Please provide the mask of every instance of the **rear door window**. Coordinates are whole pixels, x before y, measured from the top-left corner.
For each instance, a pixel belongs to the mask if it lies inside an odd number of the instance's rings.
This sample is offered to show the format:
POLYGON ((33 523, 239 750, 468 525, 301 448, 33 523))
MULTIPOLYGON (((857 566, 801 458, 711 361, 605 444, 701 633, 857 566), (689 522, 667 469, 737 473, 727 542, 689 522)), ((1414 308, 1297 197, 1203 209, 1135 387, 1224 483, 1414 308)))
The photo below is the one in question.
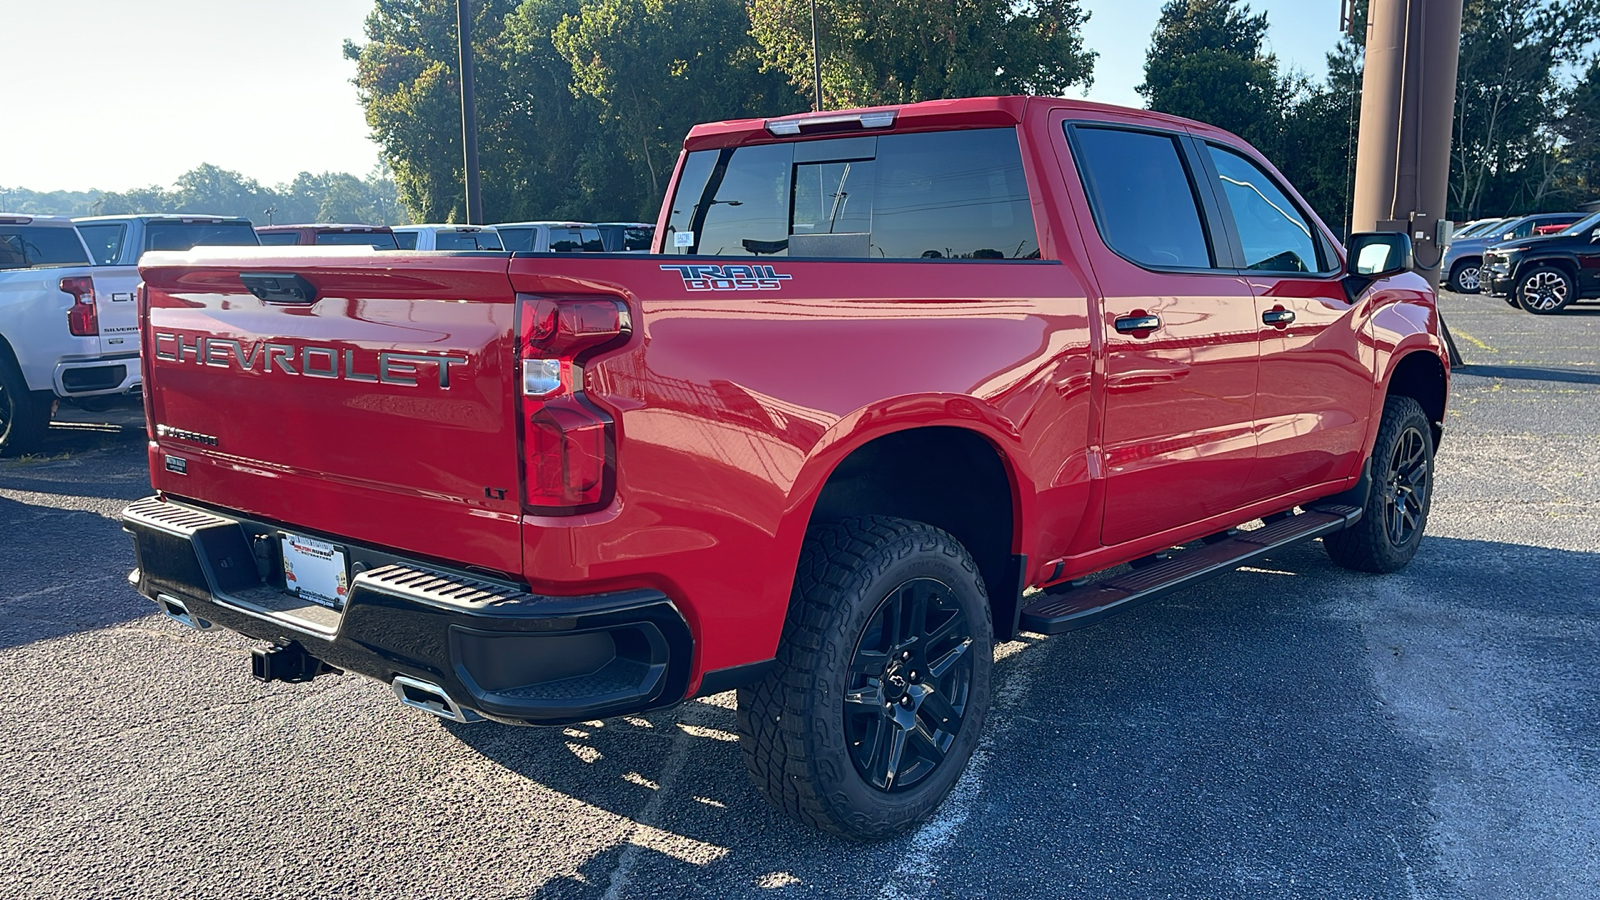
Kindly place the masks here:
POLYGON ((415 250, 417 245, 418 235, 416 232, 396 232, 395 237, 400 249, 411 250, 415 250))
POLYGON ((90 224, 77 226, 78 230, 89 250, 94 265, 114 265, 121 257, 122 246, 127 230, 127 223, 112 223, 90 224))
POLYGON ((1217 175, 1220 192, 1225 203, 1224 215, 1231 215, 1243 255, 1242 268, 1261 271, 1300 273, 1320 272, 1326 269, 1312 223, 1263 170, 1252 161, 1228 149, 1208 144, 1206 148, 1217 175))
POLYGON ((1071 125, 1077 166, 1102 237, 1110 248, 1133 263, 1156 268, 1210 268, 1216 264, 1200 214, 1200 203, 1176 136, 1165 134, 1109 128, 1071 125))
POLYGON ((76 229, 72 227, 9 225, 0 227, 0 269, 89 265, 90 259, 76 229))
POLYGON ((687 158, 671 208, 664 252, 713 256, 789 256, 887 259, 1037 259, 1038 243, 1015 129, 1005 128, 840 138, 692 152, 687 158))

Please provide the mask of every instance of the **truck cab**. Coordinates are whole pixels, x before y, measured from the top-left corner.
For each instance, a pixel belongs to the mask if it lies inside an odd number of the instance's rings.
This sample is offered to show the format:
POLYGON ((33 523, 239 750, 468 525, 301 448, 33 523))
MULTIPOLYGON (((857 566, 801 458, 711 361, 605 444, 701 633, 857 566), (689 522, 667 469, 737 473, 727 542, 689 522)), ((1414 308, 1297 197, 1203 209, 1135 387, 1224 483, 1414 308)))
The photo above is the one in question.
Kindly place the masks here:
POLYGON ((559 253, 602 252, 606 250, 600 229, 595 224, 561 221, 529 221, 531 222, 504 223, 493 226, 506 250, 516 252, 559 253))

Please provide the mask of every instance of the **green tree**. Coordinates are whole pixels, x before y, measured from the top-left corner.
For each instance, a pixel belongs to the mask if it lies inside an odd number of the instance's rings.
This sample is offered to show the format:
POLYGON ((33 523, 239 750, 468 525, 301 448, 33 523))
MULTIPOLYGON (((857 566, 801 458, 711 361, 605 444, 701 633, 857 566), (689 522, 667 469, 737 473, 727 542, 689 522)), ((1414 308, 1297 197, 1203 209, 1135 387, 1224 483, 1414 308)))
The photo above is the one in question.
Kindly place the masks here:
MULTIPOLYGON (((460 106, 459 57, 455 23, 455 0, 379 0, 365 22, 367 44, 345 43, 344 54, 359 66, 355 82, 371 128, 393 172, 401 200, 414 217, 424 221, 456 221, 464 218, 460 106)), ((510 0, 479 0, 473 3, 475 59, 494 58, 510 0)), ((494 81, 490 78, 484 95, 492 97, 494 81)))
POLYGON ((778 74, 762 71, 743 0, 587 0, 576 14, 564 17, 551 38, 572 66, 573 90, 597 100, 607 122, 621 140, 622 152, 648 174, 651 196, 659 199, 685 133, 697 122, 749 116, 783 114, 804 108, 803 102, 778 74))
POLYGON ((1238 0, 1170 0, 1163 7, 1146 58, 1144 83, 1136 87, 1151 109, 1199 120, 1236 133, 1270 155, 1278 148, 1282 123, 1280 112, 1287 93, 1294 89, 1278 79, 1276 58, 1264 50, 1267 22, 1266 13, 1253 15, 1248 4, 1238 0))
MULTIPOLYGON (((1036 0, 1023 4, 994 0, 967 0, 955 3, 930 3, 913 0, 817 0, 824 108, 831 108, 911 102, 938 98, 1024 93, 1063 94, 1072 86, 1090 87, 1096 54, 1083 47, 1081 30, 1089 15, 1077 0, 1036 0)), ((766 66, 783 73, 809 101, 813 89, 810 0, 748 0, 751 28, 766 66)))
POLYGON ((1600 59, 1591 62, 1581 79, 1568 90, 1564 98, 1564 112, 1557 125, 1557 130, 1564 142, 1563 155, 1567 163, 1561 192, 1573 202, 1581 203, 1600 199, 1600 59))

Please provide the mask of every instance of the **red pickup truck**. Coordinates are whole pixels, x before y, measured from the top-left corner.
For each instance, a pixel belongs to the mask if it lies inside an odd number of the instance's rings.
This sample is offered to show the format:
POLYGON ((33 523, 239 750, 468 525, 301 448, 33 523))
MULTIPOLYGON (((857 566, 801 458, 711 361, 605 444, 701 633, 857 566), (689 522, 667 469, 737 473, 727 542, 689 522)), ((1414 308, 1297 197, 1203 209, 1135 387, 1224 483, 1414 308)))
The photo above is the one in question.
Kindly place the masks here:
POLYGON ((1023 631, 1058 634, 1302 540, 1320 537, 1336 563, 1379 573, 1405 566, 1419 545, 1428 512, 1449 376, 1432 291, 1412 273, 1406 235, 1356 234, 1348 254, 1273 167, 1237 136, 1160 114, 1054 99, 1007 96, 701 125, 687 136, 650 254, 346 253, 337 250, 209 249, 144 257, 141 308, 154 497, 131 504, 123 519, 137 546, 136 588, 186 625, 229 628, 271 644, 254 653, 257 677, 295 681, 344 670, 389 683, 402 702, 457 721, 556 724, 634 713, 737 687, 740 738, 753 779, 774 802, 804 822, 861 840, 900 833, 940 804, 974 751, 991 697, 992 646, 1023 631))

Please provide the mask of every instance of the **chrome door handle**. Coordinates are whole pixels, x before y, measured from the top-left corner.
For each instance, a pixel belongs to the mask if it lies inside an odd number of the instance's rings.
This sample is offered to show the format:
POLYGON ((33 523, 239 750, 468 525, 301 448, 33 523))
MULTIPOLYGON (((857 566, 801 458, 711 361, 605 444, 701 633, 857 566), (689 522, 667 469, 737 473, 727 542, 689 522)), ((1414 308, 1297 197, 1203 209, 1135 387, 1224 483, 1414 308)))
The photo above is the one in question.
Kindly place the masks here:
POLYGON ((1282 327, 1289 325, 1295 320, 1295 314, 1292 310, 1282 309, 1275 309, 1264 312, 1262 316, 1262 320, 1264 324, 1282 327))
POLYGON ((1120 333, 1128 334, 1143 331, 1148 331, 1161 327, 1161 321, 1159 316, 1149 314, 1116 318, 1114 325, 1116 330, 1120 333))

